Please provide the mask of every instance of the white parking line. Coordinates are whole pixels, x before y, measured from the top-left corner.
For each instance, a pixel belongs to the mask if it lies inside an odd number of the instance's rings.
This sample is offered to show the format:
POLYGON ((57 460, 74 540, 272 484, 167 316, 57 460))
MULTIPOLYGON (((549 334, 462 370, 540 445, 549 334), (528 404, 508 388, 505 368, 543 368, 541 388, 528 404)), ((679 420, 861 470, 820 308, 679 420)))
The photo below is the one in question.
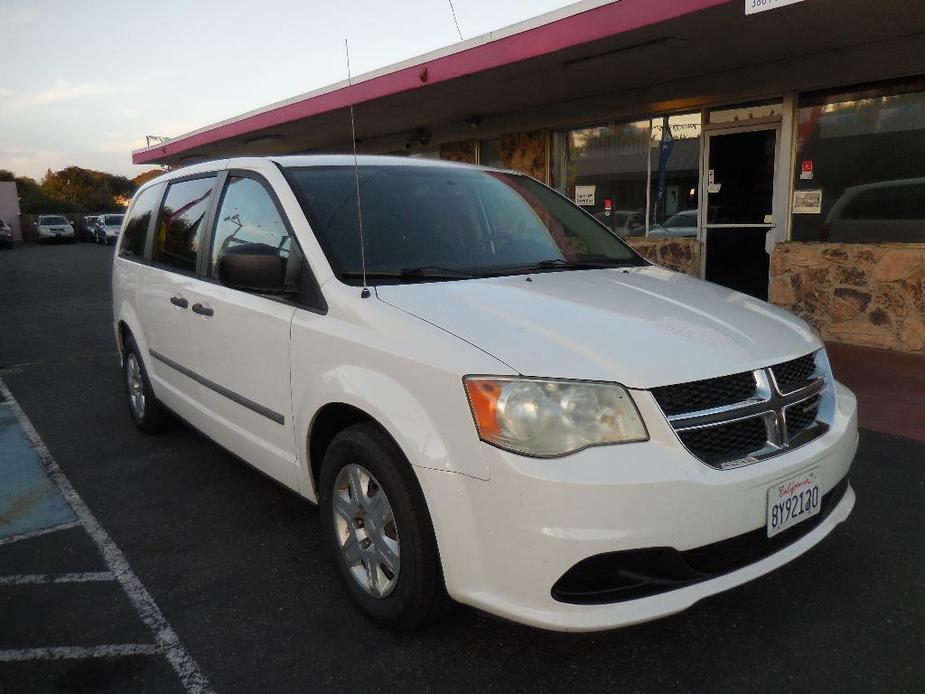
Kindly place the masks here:
MULTIPOLYGON (((165 656, 177 674, 187 692, 212 692, 209 682, 195 661, 182 645, 176 633, 139 579, 132 570, 123 554, 99 523, 63 473, 47 447, 3 380, 0 378, 0 395, 7 402, 44 466, 47 475, 56 485, 86 531, 96 544, 107 566, 121 586, 142 620, 152 632, 156 646, 155 652, 165 656)), ((53 654, 45 657, 78 657, 82 656, 56 656, 58 649, 26 649, 23 653, 46 652, 53 654)), ((94 649, 83 649, 90 654, 84 657, 103 657, 93 655, 94 649)), ((81 649, 65 649, 66 652, 80 653, 81 649)), ((118 646, 101 646, 100 648, 118 648, 118 646)), ((14 653, 18 651, 3 651, 2 653, 14 653)), ((143 645, 128 645, 135 648, 143 645)))
POLYGON ((47 528, 40 529, 0 539, 0 546, 14 543, 19 541, 26 540, 63 530, 70 529, 82 525, 78 522, 70 522, 47 528))
POLYGON ((86 572, 82 573, 48 574, 25 574, 0 576, 0 585, 34 585, 60 583, 77 583, 111 581, 115 581, 115 576, 110 572, 86 572))
POLYGON ((0 650, 0 662, 15 662, 41 660, 99 658, 138 655, 159 655, 160 651, 155 644, 115 644, 89 647, 54 647, 23 649, 12 649, 0 650))

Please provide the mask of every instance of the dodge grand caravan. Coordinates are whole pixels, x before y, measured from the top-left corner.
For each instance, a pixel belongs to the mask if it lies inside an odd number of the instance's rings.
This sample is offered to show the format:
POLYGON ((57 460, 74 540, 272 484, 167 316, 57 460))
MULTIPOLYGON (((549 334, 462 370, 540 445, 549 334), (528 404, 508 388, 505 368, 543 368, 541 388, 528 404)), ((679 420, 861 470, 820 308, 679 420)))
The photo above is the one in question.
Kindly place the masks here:
POLYGON ((857 447, 856 398, 834 379, 822 341, 801 319, 766 303, 650 264, 567 198, 522 174, 446 163, 371 156, 305 156, 218 161, 180 169, 146 184, 136 193, 119 238, 113 273, 114 327, 121 353, 130 416, 143 432, 155 433, 177 415, 250 464, 319 506, 323 532, 346 590, 366 615, 393 628, 412 629, 434 619, 455 600, 522 623, 559 630, 600 630, 661 617, 774 570, 814 546, 848 516, 856 499, 847 477, 857 447))

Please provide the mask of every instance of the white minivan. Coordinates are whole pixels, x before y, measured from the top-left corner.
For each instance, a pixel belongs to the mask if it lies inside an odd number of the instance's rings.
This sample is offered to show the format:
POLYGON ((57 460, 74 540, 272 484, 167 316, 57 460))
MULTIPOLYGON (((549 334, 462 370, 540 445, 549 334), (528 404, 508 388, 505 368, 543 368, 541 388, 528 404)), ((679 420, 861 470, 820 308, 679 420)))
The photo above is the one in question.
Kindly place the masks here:
POLYGON ((145 184, 135 195, 118 242, 113 275, 114 320, 131 416, 143 432, 156 433, 176 415, 249 463, 320 507, 322 526, 347 592, 366 614, 389 627, 409 630, 435 619, 455 600, 522 623, 558 630, 602 630, 673 614, 708 596, 766 574, 811 548, 848 517, 856 499, 847 477, 857 446, 856 399, 832 374, 822 341, 805 322, 765 302, 649 264, 594 218, 556 192, 522 173, 395 157, 294 156, 216 161, 177 170, 145 184))

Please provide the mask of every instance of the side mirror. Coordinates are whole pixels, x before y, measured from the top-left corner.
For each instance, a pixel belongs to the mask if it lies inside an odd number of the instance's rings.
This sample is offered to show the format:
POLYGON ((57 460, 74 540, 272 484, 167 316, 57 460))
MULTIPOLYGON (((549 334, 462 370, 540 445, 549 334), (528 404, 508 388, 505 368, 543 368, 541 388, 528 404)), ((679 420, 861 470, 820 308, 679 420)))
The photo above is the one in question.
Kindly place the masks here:
POLYGON ((245 243, 224 250, 218 259, 218 276, 222 284, 233 288, 263 293, 286 293, 286 260, 279 255, 277 249, 263 244, 245 243))

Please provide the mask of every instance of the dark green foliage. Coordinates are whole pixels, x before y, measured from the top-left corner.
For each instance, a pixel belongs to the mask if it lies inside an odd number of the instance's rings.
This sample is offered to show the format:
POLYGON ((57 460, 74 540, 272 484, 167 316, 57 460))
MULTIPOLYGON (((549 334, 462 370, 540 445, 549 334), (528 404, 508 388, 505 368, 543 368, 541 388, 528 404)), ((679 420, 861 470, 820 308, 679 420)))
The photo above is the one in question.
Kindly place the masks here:
POLYGON ((133 179, 103 172, 71 166, 55 172, 48 170, 40 183, 29 177, 15 175, 12 171, 0 169, 0 181, 15 181, 20 199, 20 209, 23 214, 92 212, 93 213, 122 212, 136 189, 147 180, 163 172, 157 169, 143 173, 133 179))

